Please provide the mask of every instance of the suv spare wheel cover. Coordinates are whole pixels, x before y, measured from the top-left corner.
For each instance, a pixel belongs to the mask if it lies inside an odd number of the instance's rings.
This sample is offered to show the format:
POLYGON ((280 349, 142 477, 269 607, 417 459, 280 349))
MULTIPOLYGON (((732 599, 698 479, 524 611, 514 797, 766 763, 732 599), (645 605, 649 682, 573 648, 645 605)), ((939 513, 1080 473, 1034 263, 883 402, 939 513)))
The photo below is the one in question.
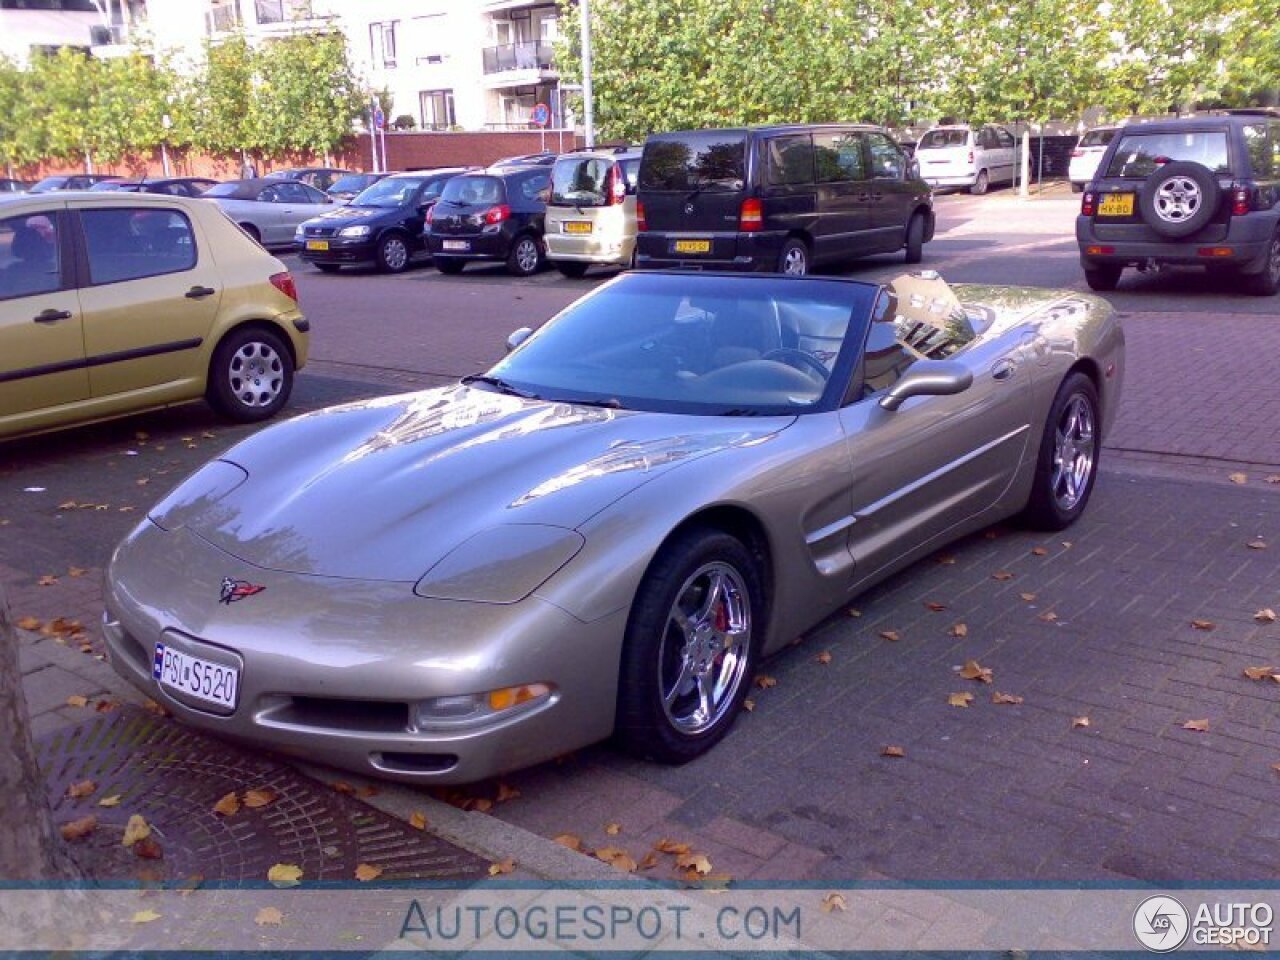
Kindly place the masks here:
POLYGON ((1166 163, 1146 178, 1140 192, 1139 207, 1142 218, 1156 233, 1169 238, 1187 237, 1206 226, 1216 213, 1221 200, 1220 191, 1216 176, 1202 164, 1186 161, 1166 163))

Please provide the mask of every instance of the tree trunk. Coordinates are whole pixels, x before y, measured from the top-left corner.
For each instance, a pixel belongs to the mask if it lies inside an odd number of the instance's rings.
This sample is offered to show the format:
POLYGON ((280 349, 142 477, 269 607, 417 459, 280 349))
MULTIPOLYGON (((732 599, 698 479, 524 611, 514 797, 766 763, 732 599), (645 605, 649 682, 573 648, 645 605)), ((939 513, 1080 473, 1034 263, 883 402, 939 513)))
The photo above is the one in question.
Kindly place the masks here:
POLYGON ((0 824, 0 881, 46 881, 75 877, 75 872, 53 829, 51 815, 45 796, 44 779, 37 765, 31 740, 27 709, 18 662, 18 643, 5 595, 0 589, 0 730, 5 731, 6 747, 0 750, 0 797, 4 797, 4 816, 0 824))

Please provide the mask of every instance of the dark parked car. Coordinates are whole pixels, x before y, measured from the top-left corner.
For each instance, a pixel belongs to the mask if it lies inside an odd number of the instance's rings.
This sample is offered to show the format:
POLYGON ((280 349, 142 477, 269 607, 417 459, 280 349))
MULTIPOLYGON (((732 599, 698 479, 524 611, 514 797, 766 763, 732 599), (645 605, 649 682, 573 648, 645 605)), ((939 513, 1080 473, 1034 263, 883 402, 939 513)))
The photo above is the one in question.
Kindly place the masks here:
POLYGON ((388 175, 387 173, 350 173, 339 178, 325 191, 335 202, 348 203, 359 193, 388 175))
POLYGON ((113 175, 87 174, 61 175, 45 177, 28 188, 28 192, 34 194, 66 190, 87 190, 99 182, 121 179, 113 175))
POLYGON ((268 179, 281 179, 302 182, 323 192, 328 191, 338 179, 353 172, 344 169, 315 167, 305 167, 303 168, 289 168, 271 172, 264 176, 268 179))
POLYGON ((551 178, 550 168, 535 165, 495 167, 454 177, 446 185, 439 201, 427 214, 427 244, 436 266, 442 273, 459 274, 469 260, 505 261, 509 272, 520 277, 536 272, 545 262, 545 249, 543 240, 546 204, 551 178))
POLYGON ((445 168, 422 173, 404 173, 387 176, 365 189, 350 203, 304 222, 296 230, 294 243, 302 259, 313 263, 323 272, 335 272, 344 264, 374 263, 385 272, 399 272, 405 269, 414 255, 425 251, 424 234, 425 217, 451 179, 463 172, 463 168, 445 168))
POLYGON ((908 264, 921 261, 923 244, 933 238, 932 192, 886 130, 868 125, 791 125, 749 128, 682 131, 651 136, 646 141, 639 170, 637 267, 773 271, 803 276, 813 264, 905 249, 908 264))
POLYGON ((212 179, 188 177, 189 178, 169 178, 145 180, 109 180, 100 182, 91 187, 92 191, 144 192, 175 196, 200 196, 211 187, 216 185, 220 182, 212 179))
POLYGON ((505 166, 549 166, 554 164, 558 156, 555 152, 543 151, 535 154, 519 155, 500 159, 491 164, 492 167, 505 166))
POLYGON ((0 178, 0 193, 19 193, 28 191, 31 186, 28 182, 10 178, 0 178))
POLYGON ((1165 265, 1202 265, 1212 272, 1236 278, 1242 291, 1258 295, 1274 295, 1280 288, 1280 111, 1260 109, 1214 113, 1176 119, 1131 122, 1112 140, 1084 194, 1075 230, 1086 281, 1095 290, 1114 290, 1125 267, 1134 266, 1144 270, 1165 265))

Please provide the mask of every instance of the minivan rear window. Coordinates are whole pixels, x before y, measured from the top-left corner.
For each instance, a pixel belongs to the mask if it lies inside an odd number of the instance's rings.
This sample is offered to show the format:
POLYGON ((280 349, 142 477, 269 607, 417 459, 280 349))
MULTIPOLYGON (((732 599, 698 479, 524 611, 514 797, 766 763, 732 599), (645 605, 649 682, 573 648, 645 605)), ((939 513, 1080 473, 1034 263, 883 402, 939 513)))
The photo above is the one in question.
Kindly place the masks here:
POLYGON ((1159 133, 1125 133, 1112 156, 1106 175, 1111 177, 1134 178, 1145 178, 1166 162, 1187 161, 1199 163, 1215 173, 1230 174, 1226 131, 1206 131, 1202 130, 1159 133))
POLYGON ((1089 147, 1104 146, 1110 143, 1118 131, 1114 129, 1096 129, 1087 131, 1078 142, 1078 146, 1083 147, 1089 147))
POLYGON ((927 132, 921 139, 917 149, 935 149, 960 146, 966 146, 969 135, 969 131, 962 129, 938 129, 927 132))
POLYGON ((610 199, 606 194, 609 184, 609 171, 613 162, 603 158, 588 157, 584 158, 564 158, 557 161, 552 171, 551 203, 578 206, 606 206, 610 199))
POLYGON ((733 192, 741 191, 745 184, 746 131, 712 130, 650 139, 645 146, 640 172, 640 189, 656 191, 680 191, 733 192))
POLYGON ((496 204, 503 202, 504 196, 503 182, 499 178, 484 176, 459 176, 448 181, 441 195, 441 201, 462 205, 496 204))

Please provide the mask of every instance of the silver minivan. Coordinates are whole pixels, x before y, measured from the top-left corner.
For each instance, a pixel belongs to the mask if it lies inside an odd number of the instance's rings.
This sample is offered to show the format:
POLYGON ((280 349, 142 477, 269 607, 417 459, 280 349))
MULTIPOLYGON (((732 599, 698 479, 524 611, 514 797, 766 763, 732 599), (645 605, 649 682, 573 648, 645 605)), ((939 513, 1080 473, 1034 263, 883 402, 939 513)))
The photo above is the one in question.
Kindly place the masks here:
POLYGON ((923 179, 934 187, 967 188, 971 194, 985 194, 991 184, 1013 183, 1016 175, 1017 161, 1016 141, 1011 133, 1003 127, 987 125, 976 130, 967 125, 947 125, 934 128, 920 137, 915 154, 923 179))
POLYGON ((627 147, 577 152, 558 157, 552 169, 551 193, 546 208, 544 240, 549 261, 566 277, 581 277, 592 264, 629 268, 634 266, 637 228, 636 207, 636 186, 641 154, 639 149, 627 147))

